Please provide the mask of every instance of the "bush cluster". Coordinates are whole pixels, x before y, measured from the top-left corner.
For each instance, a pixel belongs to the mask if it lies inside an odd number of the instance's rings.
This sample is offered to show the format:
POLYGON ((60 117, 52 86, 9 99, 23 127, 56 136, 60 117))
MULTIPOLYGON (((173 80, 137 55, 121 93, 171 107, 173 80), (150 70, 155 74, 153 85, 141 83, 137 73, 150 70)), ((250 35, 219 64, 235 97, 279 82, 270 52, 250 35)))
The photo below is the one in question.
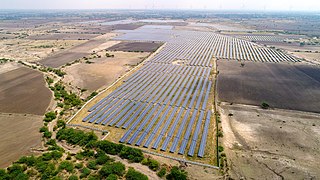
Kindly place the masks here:
POLYGON ((66 107, 71 106, 73 106, 72 107, 81 105, 82 102, 80 98, 75 94, 71 92, 69 94, 65 89, 65 88, 62 84, 58 83, 57 82, 54 86, 50 86, 50 88, 53 92, 54 90, 54 95, 57 100, 63 101, 66 107))

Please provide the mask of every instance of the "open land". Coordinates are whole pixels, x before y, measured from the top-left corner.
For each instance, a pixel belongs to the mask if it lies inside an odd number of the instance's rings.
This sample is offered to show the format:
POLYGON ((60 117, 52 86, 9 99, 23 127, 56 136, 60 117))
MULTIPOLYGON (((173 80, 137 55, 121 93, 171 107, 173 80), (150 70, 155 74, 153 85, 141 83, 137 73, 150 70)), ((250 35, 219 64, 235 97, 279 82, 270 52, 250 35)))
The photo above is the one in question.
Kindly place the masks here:
POLYGON ((49 89, 45 86, 45 82, 43 76, 40 72, 23 67, 17 68, 0 74, 0 112, 13 113, 29 114, 42 115, 45 113, 48 106, 51 100, 52 95, 49 89))
POLYGON ((320 77, 319 79, 320 67, 303 65, 279 64, 246 62, 243 68, 238 61, 234 61, 218 60, 218 67, 219 72, 218 81, 218 86, 217 84, 219 100, 225 102, 245 104, 255 105, 259 105, 263 102, 267 102, 272 107, 277 108, 298 110, 302 111, 319 112, 320 103, 320 90, 319 92, 320 84, 320 77))
POLYGON ((113 51, 130 51, 137 52, 135 51, 144 52, 153 52, 159 48, 160 45, 161 47, 161 43, 151 42, 122 42, 120 43, 115 45, 109 48, 108 49, 108 50, 113 51))
POLYGON ((81 58, 89 55, 93 53, 93 49, 102 44, 107 42, 107 40, 115 36, 117 34, 111 33, 99 36, 81 44, 74 47, 58 53, 54 55, 48 57, 39 61, 43 65, 51 67, 56 68, 63 65, 67 63, 69 63, 81 58))
POLYGON ((41 146, 41 135, 39 132, 39 127, 41 127, 43 117, 36 115, 14 114, 0 113, 0 132, 1 130, 0 139, 0 145, 1 143, 0 150, 0 168, 8 167, 13 161, 17 161, 22 155, 28 155, 32 154, 31 148, 36 148, 41 146))
POLYGON ((115 57, 108 57, 98 58, 91 60, 92 64, 81 63, 66 67, 64 71, 68 74, 64 78, 64 82, 69 83, 69 82, 75 86, 79 87, 83 89, 87 89, 89 92, 96 91, 103 88, 108 86, 125 73, 145 59, 150 53, 144 53, 122 52, 109 52, 115 57))
POLYGON ((318 159, 320 158, 320 143, 319 138, 320 129, 319 114, 282 110, 264 110, 258 107, 241 105, 236 104, 222 103, 221 108, 221 115, 222 127, 224 132, 223 143, 225 147, 228 159, 228 167, 230 172, 230 176, 235 179, 239 179, 244 177, 247 179, 259 177, 264 177, 264 179, 315 179, 320 176, 318 167, 320 166, 318 159))

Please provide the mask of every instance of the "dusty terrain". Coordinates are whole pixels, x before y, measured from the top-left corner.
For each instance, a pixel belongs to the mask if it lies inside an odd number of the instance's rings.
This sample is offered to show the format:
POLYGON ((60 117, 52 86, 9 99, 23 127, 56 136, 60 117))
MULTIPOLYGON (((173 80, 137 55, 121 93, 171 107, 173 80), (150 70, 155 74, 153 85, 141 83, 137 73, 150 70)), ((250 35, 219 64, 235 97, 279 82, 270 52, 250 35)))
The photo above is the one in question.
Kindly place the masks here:
POLYGON ((50 34, 44 33, 46 34, 39 34, 33 35, 28 37, 28 39, 37 40, 88 40, 95 37, 99 36, 99 34, 91 34, 69 33, 54 33, 50 34))
POLYGON ((298 65, 285 64, 263 63, 246 62, 243 68, 240 63, 235 61, 218 60, 218 69, 219 71, 217 88, 218 92, 218 96, 221 101, 254 105, 260 105, 264 100, 272 107, 313 112, 320 112, 320 78, 318 74, 320 73, 320 68, 316 66, 298 65))
POLYGON ((21 156, 26 155, 31 155, 31 148, 35 148, 41 146, 41 134, 39 133, 39 129, 42 125, 42 121, 43 117, 41 116, 30 115, 18 114, 8 114, 0 113, 0 132, 1 130, 0 139, 0 168, 6 167, 14 161, 18 160, 21 156))
POLYGON ((108 40, 117 35, 114 33, 107 33, 109 34, 102 35, 89 40, 79 45, 73 47, 64 51, 60 52, 48 57, 41 60, 40 63, 46 66, 56 68, 63 65, 67 63, 69 63, 89 55, 93 52, 96 47, 107 42, 108 40))
POLYGON ((120 43, 115 45, 109 48, 108 49, 108 50, 115 51, 138 51, 149 52, 153 52, 161 46, 161 43, 151 42, 122 42, 120 43))
POLYGON ((90 64, 81 63, 73 65, 65 68, 67 74, 64 79, 64 82, 70 83, 73 85, 89 91, 94 91, 104 87, 108 86, 117 79, 133 67, 145 59, 150 53, 144 53, 122 52, 109 52, 115 57, 107 57, 97 58, 91 61, 94 63, 90 64))
POLYGON ((320 175, 319 168, 320 148, 319 134, 320 136, 320 118, 319 114, 315 114, 295 111, 279 110, 263 110, 259 107, 240 105, 235 104, 231 105, 224 103, 220 107, 222 126, 224 132, 223 143, 227 154, 229 173, 232 178, 237 179, 244 177, 247 179, 257 179, 258 176, 262 179, 317 179, 320 175))
POLYGON ((63 50, 74 46, 85 41, 71 40, 38 40, 18 39, 8 39, 4 40, 0 40, 0 57, 3 58, 1 57, 17 60, 32 62, 38 61, 41 59, 63 50))
POLYGON ((45 85, 46 83, 43 77, 42 73, 28 68, 22 67, 16 68, 10 67, 6 67, 11 69, 6 72, 0 73, 0 112, 13 113, 20 113, 40 115, 44 114, 51 100, 52 94, 49 89, 45 85))

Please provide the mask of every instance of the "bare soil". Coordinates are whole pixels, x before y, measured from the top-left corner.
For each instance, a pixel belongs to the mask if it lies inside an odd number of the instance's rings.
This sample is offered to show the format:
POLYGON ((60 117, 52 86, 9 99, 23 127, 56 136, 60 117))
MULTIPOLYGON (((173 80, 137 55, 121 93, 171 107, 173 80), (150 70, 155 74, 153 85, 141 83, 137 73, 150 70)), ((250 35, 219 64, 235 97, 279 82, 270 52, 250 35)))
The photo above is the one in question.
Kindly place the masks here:
POLYGON ((41 40, 19 39, 6 39, 4 40, 0 40, 0 58, 7 58, 11 59, 31 62, 35 62, 52 55, 64 50, 72 47, 76 45, 85 42, 81 40, 41 40))
POLYGON ((142 24, 115 24, 117 25, 112 25, 111 28, 113 30, 133 30, 138 28, 142 26, 142 24))
POLYGON ((105 43, 111 38, 115 36, 117 34, 111 33, 103 35, 102 35, 85 42, 79 45, 73 47, 64 51, 58 53, 52 56, 50 56, 39 61, 43 65, 55 68, 59 67, 67 63, 71 62, 89 55, 93 52, 93 49, 105 43))
POLYGON ((161 43, 151 42, 122 42, 120 43, 115 45, 109 48, 108 49, 108 50, 115 51, 138 51, 149 52, 153 52, 159 48, 162 44, 161 43))
POLYGON ((51 100, 52 96, 51 92, 45 85, 46 83, 43 77, 42 73, 24 67, 20 67, 0 74, 0 112, 13 113, 20 113, 40 115, 44 114, 51 100))
POLYGON ((228 161, 229 175, 235 179, 255 179, 259 178, 266 179, 317 179, 320 175, 319 169, 320 165, 320 142, 319 138, 320 132, 320 115, 311 113, 283 110, 264 110, 258 107, 235 104, 231 105, 224 103, 220 107, 222 126, 224 133, 223 142, 228 161))
POLYGON ((42 125, 42 121, 43 117, 41 116, 30 115, 18 114, 6 114, 2 113, 0 116, 0 132, 1 130, 0 139, 0 168, 5 168, 13 162, 18 160, 21 156, 25 155, 29 155, 34 154, 31 152, 31 148, 37 148, 41 146, 41 134, 39 133, 39 129, 42 125))
POLYGON ((234 61, 218 60, 218 68, 219 72, 217 86, 219 100, 222 101, 244 104, 255 105, 259 105, 264 101, 268 103, 271 107, 313 112, 320 112, 320 67, 315 66, 284 64, 263 63, 247 62, 243 68, 238 61, 234 61))
POLYGON ((75 33, 54 33, 50 34, 39 34, 33 35, 28 37, 28 39, 37 40, 88 40, 95 37, 99 36, 99 34, 95 34, 75 33))
POLYGON ((64 77, 64 81, 73 85, 81 88, 86 89, 90 92, 95 91, 104 87, 107 87, 133 67, 146 58, 150 53, 144 53, 122 52, 113 52, 108 54, 112 54, 115 57, 109 57, 97 58, 91 61, 94 63, 90 64, 82 63, 73 65, 65 68, 66 73, 68 74, 64 77))

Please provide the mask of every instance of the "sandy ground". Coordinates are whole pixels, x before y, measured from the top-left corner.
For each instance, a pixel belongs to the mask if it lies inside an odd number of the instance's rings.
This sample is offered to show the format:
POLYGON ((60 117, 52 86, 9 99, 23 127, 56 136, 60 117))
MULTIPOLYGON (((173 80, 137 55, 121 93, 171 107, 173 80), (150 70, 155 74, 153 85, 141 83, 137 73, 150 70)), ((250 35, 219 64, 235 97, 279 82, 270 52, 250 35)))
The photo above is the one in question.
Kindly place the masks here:
POLYGON ((52 96, 51 92, 45 85, 46 83, 44 79, 43 74, 37 71, 24 67, 20 67, 16 69, 11 69, 10 71, 0 74, 0 112, 13 113, 22 113, 40 115, 44 114, 51 100, 52 96))
POLYGON ((43 117, 41 116, 30 115, 18 114, 6 114, 2 113, 0 116, 0 168, 6 167, 14 161, 18 160, 22 155, 28 155, 32 154, 29 148, 38 147, 41 145, 41 134, 39 133, 39 129, 42 125, 42 121, 43 117))
POLYGON ((320 165, 320 142, 319 138, 320 132, 320 114, 315 114, 295 111, 275 110, 263 110, 254 106, 236 105, 228 105, 224 103, 220 107, 222 126, 224 133, 223 142, 227 156, 229 167, 230 169, 229 173, 232 178, 237 179, 243 178, 248 179, 316 179, 320 177, 320 172, 318 168, 320 165))
POLYGON ((67 74, 64 79, 65 82, 70 83, 75 86, 86 89, 90 91, 94 91, 108 86, 126 72, 132 68, 127 65, 135 65, 143 60, 150 54, 148 53, 144 53, 122 52, 110 52, 114 57, 113 58, 109 57, 109 58, 105 57, 93 59, 95 60, 89 60, 95 63, 90 64, 82 63, 73 65, 65 68, 67 74))

